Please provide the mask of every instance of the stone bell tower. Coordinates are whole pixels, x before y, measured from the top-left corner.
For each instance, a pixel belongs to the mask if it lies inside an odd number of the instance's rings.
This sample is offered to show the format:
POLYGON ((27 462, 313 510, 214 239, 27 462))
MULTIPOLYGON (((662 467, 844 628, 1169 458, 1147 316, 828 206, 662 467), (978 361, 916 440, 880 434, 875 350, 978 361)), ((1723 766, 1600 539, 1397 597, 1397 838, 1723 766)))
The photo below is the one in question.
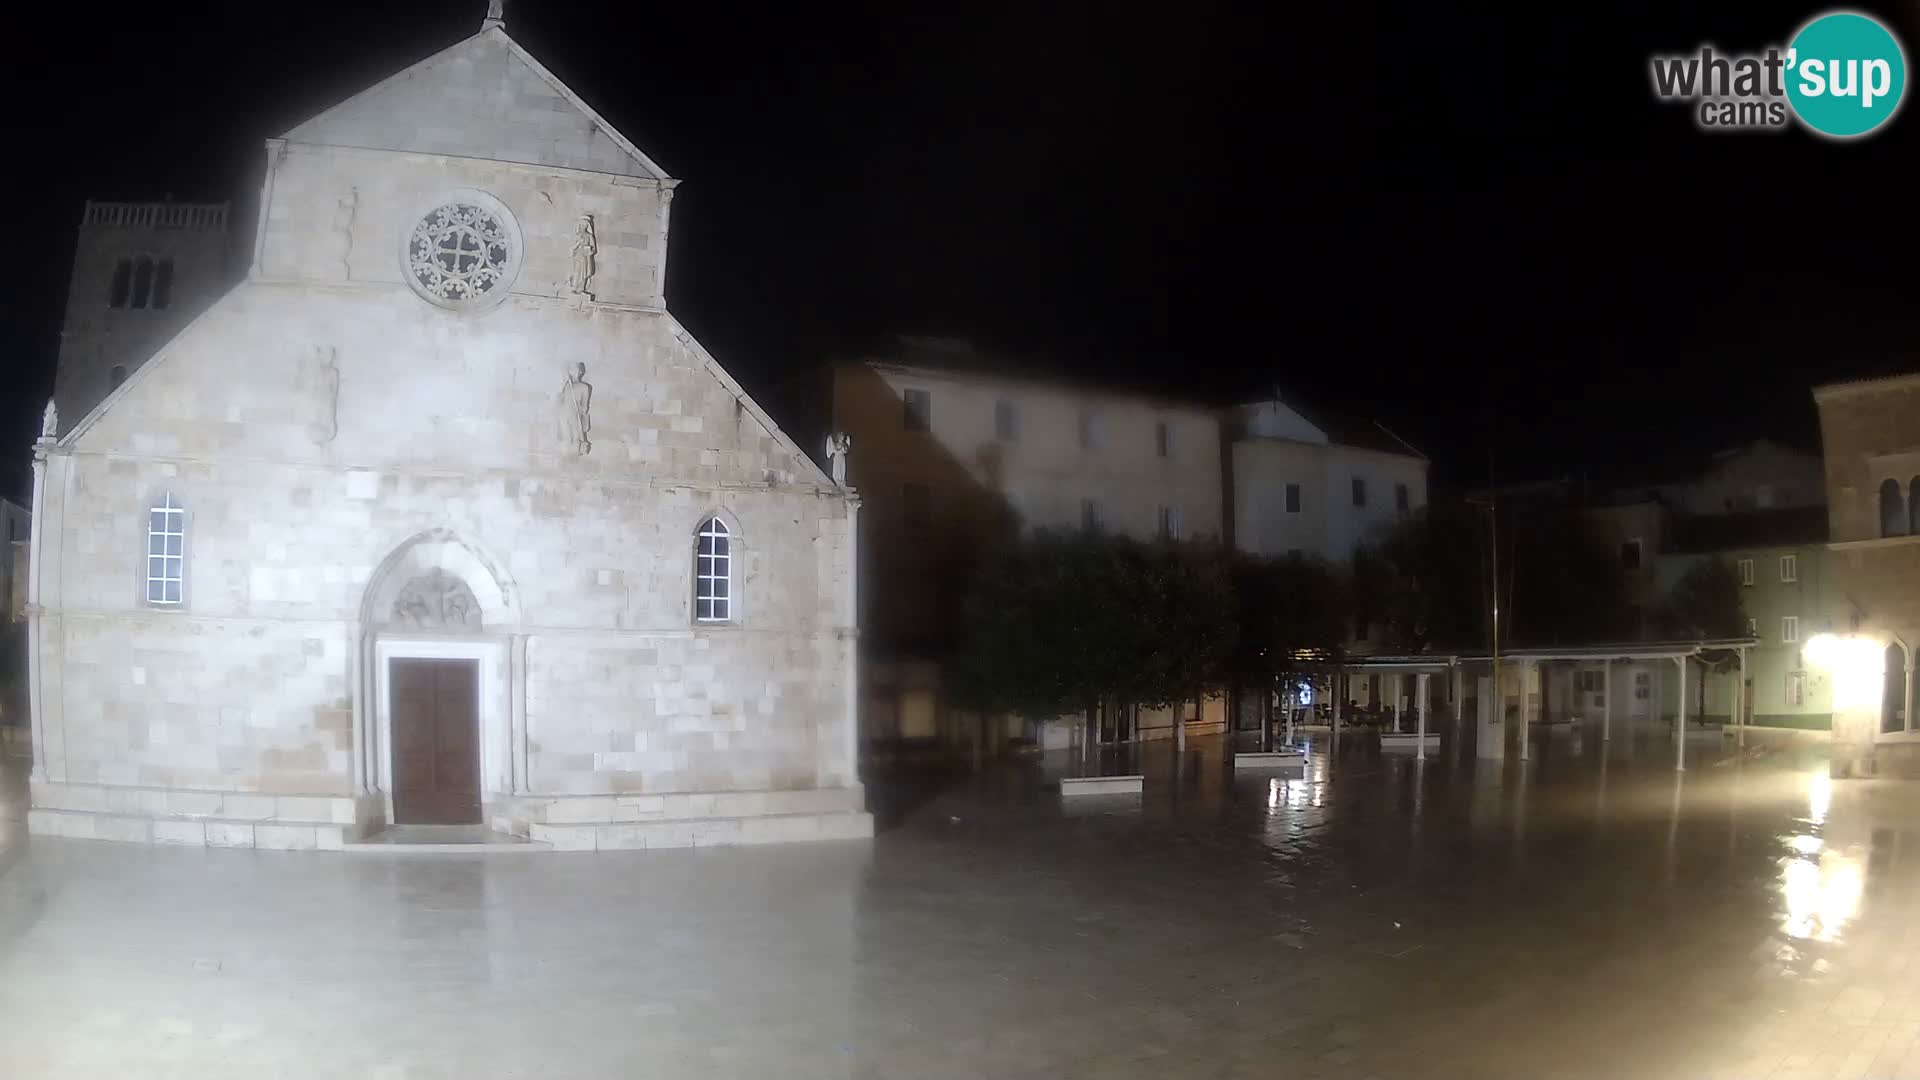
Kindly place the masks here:
POLYGON ((61 337, 55 388, 60 434, 65 434, 158 349, 218 297, 228 283, 228 204, 88 201, 80 226, 61 337))

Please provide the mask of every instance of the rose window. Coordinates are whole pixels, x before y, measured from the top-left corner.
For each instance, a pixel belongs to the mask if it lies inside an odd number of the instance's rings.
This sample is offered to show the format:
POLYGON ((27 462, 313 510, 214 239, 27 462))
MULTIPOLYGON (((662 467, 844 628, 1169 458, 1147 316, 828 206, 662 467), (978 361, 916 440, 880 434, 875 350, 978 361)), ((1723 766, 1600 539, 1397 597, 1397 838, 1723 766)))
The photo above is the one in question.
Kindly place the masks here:
POLYGON ((425 216, 414 229, 408 245, 408 270, 415 286, 431 299, 450 306, 463 305, 485 297, 508 279, 513 256, 513 237, 501 216, 485 208, 457 201, 439 207, 425 216))

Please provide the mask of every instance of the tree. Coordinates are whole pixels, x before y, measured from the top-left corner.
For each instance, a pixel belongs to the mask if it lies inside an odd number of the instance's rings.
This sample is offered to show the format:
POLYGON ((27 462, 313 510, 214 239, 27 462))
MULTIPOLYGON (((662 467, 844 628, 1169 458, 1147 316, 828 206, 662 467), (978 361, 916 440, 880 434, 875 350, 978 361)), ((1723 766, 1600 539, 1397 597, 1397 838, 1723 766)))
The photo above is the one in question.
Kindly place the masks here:
POLYGON ((1693 564, 1680 578, 1669 592, 1659 614, 1662 635, 1674 638, 1727 638, 1745 636, 1746 626, 1742 587, 1737 573, 1725 559, 1707 558, 1693 564))
POLYGON ((1295 555, 1279 559, 1245 556, 1234 559, 1232 576, 1237 630, 1230 664, 1236 707, 1241 686, 1249 684, 1260 688, 1263 743, 1270 732, 1269 706, 1273 686, 1293 679, 1339 656, 1353 621, 1346 582, 1332 565, 1295 555))
POLYGON ((1406 653, 1424 652, 1434 642, 1457 647, 1485 639, 1487 602, 1485 555, 1487 543, 1484 519, 1468 505, 1454 501, 1433 502, 1378 534, 1357 550, 1353 561, 1352 588, 1354 612, 1366 627, 1377 630, 1388 649, 1406 653))
POLYGON ((1143 544, 1125 538, 1041 535, 997 550, 976 574, 964 603, 961 640, 954 666, 957 693, 972 708, 1042 715, 1088 710, 1109 700, 1160 708, 1193 698, 1224 673, 1234 634, 1232 594, 1225 559, 1217 549, 1197 544, 1143 544))

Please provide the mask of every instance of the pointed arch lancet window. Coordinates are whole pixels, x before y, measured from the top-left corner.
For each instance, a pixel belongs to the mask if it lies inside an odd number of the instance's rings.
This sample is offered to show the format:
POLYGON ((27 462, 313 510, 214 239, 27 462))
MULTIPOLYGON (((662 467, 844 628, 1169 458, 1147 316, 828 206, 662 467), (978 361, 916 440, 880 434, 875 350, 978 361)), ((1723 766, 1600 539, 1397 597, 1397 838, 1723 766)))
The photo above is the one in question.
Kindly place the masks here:
POLYGON ((1881 536, 1888 537, 1903 535, 1908 531, 1909 517, 1899 482, 1891 477, 1881 482, 1878 495, 1881 536))
POLYGON ((697 535, 695 566, 695 620, 704 623, 727 622, 732 620, 736 598, 732 585, 733 551, 733 536, 727 525, 718 516, 711 516, 701 522, 697 535))
POLYGON ((152 292, 154 266, 152 259, 143 255, 134 260, 132 292, 130 307, 138 309, 148 308, 152 292))
POLYGON ((131 287, 132 269, 132 259, 122 258, 116 262, 110 285, 109 305, 114 309, 127 307, 131 287))
POLYGON ((147 527, 146 598, 149 604, 173 606, 183 603, 184 591, 184 550, 185 520, 184 509, 170 491, 159 501, 149 507, 147 527))

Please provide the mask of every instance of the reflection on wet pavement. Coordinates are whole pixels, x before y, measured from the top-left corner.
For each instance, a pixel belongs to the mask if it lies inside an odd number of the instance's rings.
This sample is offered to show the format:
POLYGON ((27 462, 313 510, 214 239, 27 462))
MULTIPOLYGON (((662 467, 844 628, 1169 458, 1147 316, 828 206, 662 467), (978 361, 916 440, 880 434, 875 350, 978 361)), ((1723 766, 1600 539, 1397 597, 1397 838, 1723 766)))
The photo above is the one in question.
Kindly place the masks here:
POLYGON ((390 858, 138 848, 6 836, 0 856, 0 1076, 651 1077, 1920 1076, 1920 784, 1827 780, 1819 747, 1735 753, 1713 732, 1689 739, 1687 773, 1674 772, 1670 735, 1648 729, 1603 745, 1567 730, 1540 734, 1529 763, 1475 761, 1450 741, 1423 764, 1356 739, 1314 742, 1303 779, 1228 773, 1219 740, 1201 740, 1180 760, 1164 744, 1113 754, 1101 767, 1146 774, 1144 796, 1061 801, 1046 783, 1081 762, 1022 760, 937 782, 875 781, 872 793, 887 827, 873 843, 614 855, 390 858))

